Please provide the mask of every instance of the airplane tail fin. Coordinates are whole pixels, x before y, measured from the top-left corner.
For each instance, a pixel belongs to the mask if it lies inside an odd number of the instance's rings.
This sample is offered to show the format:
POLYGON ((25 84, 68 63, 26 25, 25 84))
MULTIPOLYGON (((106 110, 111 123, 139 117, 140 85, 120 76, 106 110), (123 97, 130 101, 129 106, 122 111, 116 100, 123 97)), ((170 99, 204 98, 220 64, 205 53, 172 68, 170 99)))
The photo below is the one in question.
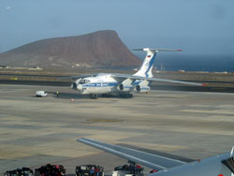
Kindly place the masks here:
POLYGON ((141 67, 134 75, 136 76, 149 77, 149 78, 153 77, 152 70, 155 60, 157 52, 162 51, 181 51, 183 50, 165 49, 154 49, 148 48, 145 48, 141 49, 133 49, 136 51, 142 51, 142 50, 147 52, 146 56, 141 67))

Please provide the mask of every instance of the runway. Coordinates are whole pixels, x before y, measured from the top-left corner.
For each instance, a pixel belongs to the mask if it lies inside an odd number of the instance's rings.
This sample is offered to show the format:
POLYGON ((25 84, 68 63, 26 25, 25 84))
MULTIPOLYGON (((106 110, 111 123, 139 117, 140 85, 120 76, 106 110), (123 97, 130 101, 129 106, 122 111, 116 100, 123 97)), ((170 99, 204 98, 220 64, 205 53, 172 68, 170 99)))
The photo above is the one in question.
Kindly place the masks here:
POLYGON ((83 98, 76 94, 76 91, 67 87, 24 85, 7 85, 1 84, 0 90, 0 176, 7 170, 25 166, 33 168, 49 163, 59 164, 63 164, 67 170, 67 174, 74 174, 76 165, 85 164, 96 164, 104 166, 107 173, 111 171, 116 166, 127 162, 124 160, 77 142, 76 139, 86 137, 114 144, 133 146, 154 152, 158 151, 180 156, 191 159, 197 159, 204 158, 229 151, 234 144, 234 94, 230 93, 225 93, 168 91, 154 90, 147 94, 135 94, 133 98, 128 99, 120 98, 101 98, 94 100, 87 98, 83 98), (44 90, 49 92, 49 96, 45 98, 36 98, 34 93, 38 90, 44 90), (54 93, 58 90, 61 96, 57 99, 54 93))

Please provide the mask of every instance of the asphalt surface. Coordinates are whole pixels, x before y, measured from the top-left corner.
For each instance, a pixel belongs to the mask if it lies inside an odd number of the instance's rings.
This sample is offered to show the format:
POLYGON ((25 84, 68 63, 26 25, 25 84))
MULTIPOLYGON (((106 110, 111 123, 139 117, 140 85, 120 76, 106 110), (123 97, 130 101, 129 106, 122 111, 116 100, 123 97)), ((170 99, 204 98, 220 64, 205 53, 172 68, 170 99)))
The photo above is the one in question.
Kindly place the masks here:
MULTIPOLYGON (((173 84, 168 84, 164 83, 162 84, 156 83, 152 83, 150 86, 151 90, 160 90, 179 91, 184 91, 203 92, 217 92, 234 93, 234 88, 232 87, 224 87, 221 82, 216 82, 212 81, 209 83, 218 83, 218 85, 222 85, 217 87, 213 86, 193 86, 189 85, 173 84)), ((35 85, 42 86, 40 85, 47 86, 53 86, 66 87, 70 87, 72 82, 73 81, 65 81, 67 82, 61 81, 32 81, 14 80, 0 80, 0 85, 2 84, 21 85, 35 85)), ((208 83, 210 82, 205 82, 208 83)))
POLYGON ((105 167, 106 173, 110 174, 114 167, 126 163, 127 161, 103 152, 80 143, 76 142, 77 138, 85 137, 109 143, 132 147, 154 153, 167 153, 175 157, 180 156, 185 160, 194 160, 211 156, 229 151, 234 144, 234 94, 230 93, 197 92, 183 91, 167 91, 155 90, 150 92, 150 94, 137 94, 132 98, 99 98, 95 100, 77 95, 76 91, 67 87, 55 86, 23 85, 10 85, 0 84, 0 176, 7 170, 21 167, 28 166, 34 169, 40 166, 48 163, 64 165, 70 175, 74 174, 76 166, 82 164, 97 164, 105 167), (36 98, 34 93, 38 90, 44 90, 49 92, 49 96, 45 98, 36 98), (55 91, 60 91, 60 97, 56 98, 55 91))

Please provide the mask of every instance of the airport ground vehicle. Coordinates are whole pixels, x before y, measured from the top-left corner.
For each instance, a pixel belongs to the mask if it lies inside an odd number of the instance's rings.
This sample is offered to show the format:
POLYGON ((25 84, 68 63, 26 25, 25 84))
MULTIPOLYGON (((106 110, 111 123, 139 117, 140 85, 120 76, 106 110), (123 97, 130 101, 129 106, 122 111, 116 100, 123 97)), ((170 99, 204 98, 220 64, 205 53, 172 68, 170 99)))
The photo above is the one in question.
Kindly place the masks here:
POLYGON ((48 95, 49 94, 45 91, 36 91, 36 97, 47 97, 48 95))
POLYGON ((4 174, 4 176, 33 176, 33 172, 30 168, 24 167, 20 169, 10 170, 12 171, 6 171, 4 174))
POLYGON ((90 165, 79 165, 81 166, 77 166, 76 169, 76 174, 74 175, 79 176, 104 176, 104 168, 102 166, 90 165))
POLYGON ((128 162, 131 164, 126 164, 122 166, 115 167, 113 172, 112 175, 113 176, 128 176, 132 175, 137 176, 141 176, 145 175, 143 173, 144 168, 139 165, 137 165, 133 162, 128 162))
POLYGON ((46 166, 42 166, 39 168, 35 169, 35 176, 62 176, 66 174, 66 170, 63 165, 55 165, 47 164, 46 166))

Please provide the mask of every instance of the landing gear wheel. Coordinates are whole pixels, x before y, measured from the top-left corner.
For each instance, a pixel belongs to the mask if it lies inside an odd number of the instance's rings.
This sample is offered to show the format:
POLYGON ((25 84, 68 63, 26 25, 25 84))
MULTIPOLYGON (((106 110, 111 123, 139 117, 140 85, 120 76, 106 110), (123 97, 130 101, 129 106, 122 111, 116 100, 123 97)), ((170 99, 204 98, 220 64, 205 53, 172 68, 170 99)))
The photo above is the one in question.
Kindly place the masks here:
POLYGON ((128 94, 128 98, 133 98, 133 94, 128 94))
POLYGON ((97 94, 90 94, 90 98, 93 99, 97 99, 97 94))

